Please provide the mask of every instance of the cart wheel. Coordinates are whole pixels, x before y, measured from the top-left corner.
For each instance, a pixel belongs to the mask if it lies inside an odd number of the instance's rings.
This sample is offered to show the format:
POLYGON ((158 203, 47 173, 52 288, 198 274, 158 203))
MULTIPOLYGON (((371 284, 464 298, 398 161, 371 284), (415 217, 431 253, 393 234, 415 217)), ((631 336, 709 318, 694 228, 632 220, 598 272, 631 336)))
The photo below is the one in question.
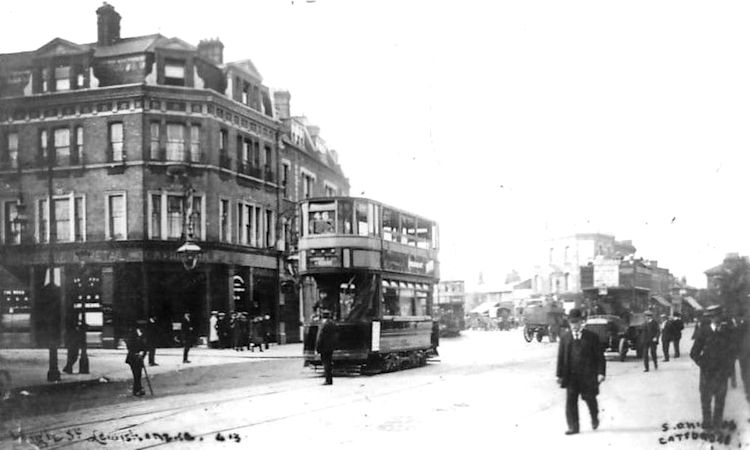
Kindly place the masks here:
POLYGON ((555 332, 550 332, 549 337, 549 342, 551 343, 555 343, 557 340, 557 333, 555 332))
POLYGON ((627 339, 625 338, 621 338, 619 342, 619 352, 620 362, 625 361, 627 355, 628 349, 627 339))
POLYGON ((543 334, 542 332, 537 332, 536 334, 536 338, 537 342, 542 342, 543 334))
POLYGON ((533 331, 529 328, 531 327, 526 326, 524 329, 524 337, 527 343, 528 342, 532 342, 533 338, 533 331))

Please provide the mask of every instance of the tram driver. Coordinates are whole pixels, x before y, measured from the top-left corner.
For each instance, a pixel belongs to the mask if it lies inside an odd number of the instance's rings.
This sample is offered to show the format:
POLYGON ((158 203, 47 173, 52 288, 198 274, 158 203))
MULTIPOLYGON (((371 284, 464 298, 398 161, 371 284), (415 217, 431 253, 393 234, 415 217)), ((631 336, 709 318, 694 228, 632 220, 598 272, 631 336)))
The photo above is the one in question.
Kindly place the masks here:
POLYGON ((337 311, 338 311, 336 298, 330 296, 328 291, 322 288, 319 292, 319 300, 313 304, 313 316, 317 318, 321 317, 323 311, 328 311, 332 314, 331 318, 337 319, 337 311))

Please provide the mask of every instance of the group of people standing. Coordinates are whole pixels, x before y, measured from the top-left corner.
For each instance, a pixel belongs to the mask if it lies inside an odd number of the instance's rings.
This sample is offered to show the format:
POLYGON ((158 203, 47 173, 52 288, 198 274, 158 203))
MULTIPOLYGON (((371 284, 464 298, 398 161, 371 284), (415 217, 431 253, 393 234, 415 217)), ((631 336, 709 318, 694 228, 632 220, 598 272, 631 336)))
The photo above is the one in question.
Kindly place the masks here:
POLYGON ((214 348, 232 348, 236 351, 242 351, 246 348, 252 351, 257 347, 262 352, 264 348, 268 349, 270 338, 270 315, 251 317, 245 312, 234 312, 227 314, 222 312, 212 311, 209 321, 209 347, 214 348))

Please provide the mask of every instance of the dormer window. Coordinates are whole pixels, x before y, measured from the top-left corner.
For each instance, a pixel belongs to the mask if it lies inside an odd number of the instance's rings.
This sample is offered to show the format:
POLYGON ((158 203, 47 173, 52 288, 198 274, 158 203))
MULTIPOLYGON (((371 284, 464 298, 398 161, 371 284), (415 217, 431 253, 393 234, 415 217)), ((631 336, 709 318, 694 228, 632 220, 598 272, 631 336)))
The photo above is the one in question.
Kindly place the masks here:
POLYGON ((185 86, 185 62, 181 60, 166 59, 164 69, 164 84, 176 86, 185 86))
POLYGON ((55 79, 55 91, 67 91, 71 89, 70 80, 70 66, 64 66, 60 67, 56 67, 54 71, 55 79))

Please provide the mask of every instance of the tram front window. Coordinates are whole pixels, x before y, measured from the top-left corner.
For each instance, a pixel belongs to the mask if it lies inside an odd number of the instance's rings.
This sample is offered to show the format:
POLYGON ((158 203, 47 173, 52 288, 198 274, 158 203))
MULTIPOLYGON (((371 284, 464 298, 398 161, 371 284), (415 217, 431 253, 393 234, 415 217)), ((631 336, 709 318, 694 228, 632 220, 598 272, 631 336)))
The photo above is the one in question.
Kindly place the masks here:
POLYGON ((334 201, 327 203, 311 203, 309 207, 308 220, 309 225, 308 234, 329 234, 335 232, 335 216, 336 210, 334 201))
POLYGON ((360 274, 358 275, 345 275, 308 278, 307 287, 303 291, 303 302, 310 307, 305 311, 311 311, 313 320, 319 317, 324 309, 331 312, 334 319, 341 321, 356 321, 374 315, 375 275, 360 274))

